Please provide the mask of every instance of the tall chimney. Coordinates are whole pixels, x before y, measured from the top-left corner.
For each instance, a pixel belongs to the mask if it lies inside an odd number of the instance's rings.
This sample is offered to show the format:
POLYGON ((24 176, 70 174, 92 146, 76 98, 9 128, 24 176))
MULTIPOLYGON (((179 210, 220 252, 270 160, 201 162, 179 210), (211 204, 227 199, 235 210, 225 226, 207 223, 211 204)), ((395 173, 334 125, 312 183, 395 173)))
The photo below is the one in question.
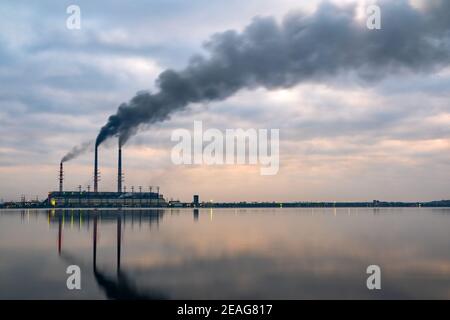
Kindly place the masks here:
POLYGON ((95 150, 94 167, 94 192, 98 192, 98 146, 95 146, 95 150))
POLYGON ((122 154, 122 150, 120 142, 119 141, 118 158, 118 167, 117 188, 117 192, 121 193, 122 191, 122 154))
POLYGON ((59 192, 63 192, 63 163, 61 160, 60 164, 59 177, 59 192))

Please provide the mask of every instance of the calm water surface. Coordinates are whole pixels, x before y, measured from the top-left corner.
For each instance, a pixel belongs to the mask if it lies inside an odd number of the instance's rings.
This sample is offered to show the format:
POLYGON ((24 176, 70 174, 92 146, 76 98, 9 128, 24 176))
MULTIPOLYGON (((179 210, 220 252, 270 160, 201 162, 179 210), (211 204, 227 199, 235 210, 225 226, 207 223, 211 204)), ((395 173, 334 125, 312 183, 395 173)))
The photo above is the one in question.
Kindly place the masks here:
POLYGON ((386 299, 425 298, 450 299, 450 209, 347 209, 210 209, 192 210, 183 209, 147 210, 29 210, 0 210, 0 299, 104 299, 113 298, 179 299, 336 299, 386 299), (382 272, 382 290, 370 292, 366 287, 366 267, 373 264, 380 265, 382 272), (81 267, 81 290, 68 291, 66 267, 74 264, 81 267))

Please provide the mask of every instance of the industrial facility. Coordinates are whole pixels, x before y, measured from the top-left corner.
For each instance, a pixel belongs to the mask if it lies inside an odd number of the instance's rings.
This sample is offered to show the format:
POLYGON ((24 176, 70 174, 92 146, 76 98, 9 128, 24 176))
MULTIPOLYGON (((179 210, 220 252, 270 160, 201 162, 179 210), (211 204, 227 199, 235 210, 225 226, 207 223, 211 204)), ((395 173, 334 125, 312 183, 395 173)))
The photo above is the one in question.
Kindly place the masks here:
POLYGON ((49 206, 54 207, 119 207, 166 207, 167 203, 162 194, 159 193, 159 187, 154 188, 156 192, 153 192, 153 187, 149 187, 148 192, 142 190, 142 186, 136 191, 133 186, 130 193, 126 191, 126 187, 122 187, 123 178, 122 167, 122 149, 119 144, 118 156, 117 192, 103 192, 99 191, 98 146, 95 147, 94 162, 94 190, 90 192, 90 186, 86 192, 80 187, 78 191, 64 191, 64 175, 63 162, 60 163, 59 174, 59 191, 55 191, 49 192, 48 197, 46 201, 49 206))

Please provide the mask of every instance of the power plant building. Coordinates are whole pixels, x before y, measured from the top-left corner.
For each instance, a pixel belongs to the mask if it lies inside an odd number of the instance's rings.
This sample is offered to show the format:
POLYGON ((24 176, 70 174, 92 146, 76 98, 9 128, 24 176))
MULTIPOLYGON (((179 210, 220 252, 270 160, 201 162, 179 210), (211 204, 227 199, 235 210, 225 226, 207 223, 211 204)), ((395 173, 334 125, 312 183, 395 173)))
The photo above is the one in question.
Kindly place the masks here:
POLYGON ((53 207, 164 207, 168 205, 162 195, 154 192, 108 192, 64 191, 62 192, 50 192, 48 196, 49 205, 53 207))
POLYGON ((59 191, 50 192, 46 201, 49 206, 54 207, 130 207, 165 207, 167 204, 163 196, 159 192, 159 187, 156 187, 157 192, 152 192, 152 188, 147 192, 142 192, 142 188, 139 186, 139 192, 134 192, 134 187, 131 192, 122 191, 123 174, 122 173, 122 149, 119 144, 118 161, 117 192, 102 192, 98 191, 99 172, 98 167, 98 147, 95 148, 94 163, 94 191, 82 191, 80 186, 80 191, 63 191, 63 162, 60 163, 59 182, 59 191))

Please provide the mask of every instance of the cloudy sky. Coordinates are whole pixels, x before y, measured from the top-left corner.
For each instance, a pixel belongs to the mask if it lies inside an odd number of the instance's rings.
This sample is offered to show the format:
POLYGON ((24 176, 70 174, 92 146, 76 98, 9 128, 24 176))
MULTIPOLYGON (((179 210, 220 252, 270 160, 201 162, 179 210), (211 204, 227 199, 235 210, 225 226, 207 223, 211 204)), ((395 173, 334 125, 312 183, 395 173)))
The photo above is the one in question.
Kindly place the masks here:
MULTIPOLYGON (((368 30, 365 26, 364 8, 375 1, 336 1, 327 3, 308 0, 226 0, 150 0, 125 3, 120 1, 1 1, 0 10, 0 199, 19 199, 21 195, 44 198, 48 191, 57 189, 58 162, 74 146, 95 139, 100 129, 121 103, 127 102, 142 90, 159 91, 160 75, 165 69, 180 70, 181 75, 194 55, 200 54, 209 62, 223 57, 226 48, 241 45, 264 43, 260 49, 239 56, 236 72, 228 73, 238 84, 215 99, 197 99, 170 115, 170 119, 142 128, 124 146, 125 183, 126 187, 159 185, 167 199, 190 200, 194 193, 200 194, 202 200, 227 201, 290 201, 417 200, 450 199, 450 61, 448 52, 450 35, 450 6, 446 0, 408 0, 378 1, 382 11, 382 30, 368 30), (193 129, 193 120, 202 120, 205 128, 280 129, 280 170, 276 176, 261 176, 258 165, 209 166, 205 165, 174 165, 171 160, 171 132, 178 128, 193 129), (76 3, 81 9, 81 30, 68 30, 66 7, 76 3), (278 57, 297 49, 288 62, 278 57), (271 40, 280 36, 289 40, 276 45, 271 40), (293 29, 301 33, 301 37, 289 38, 293 29), (258 69, 249 66, 253 59, 258 62, 258 69)), ((65 189, 92 186, 93 155, 91 150, 65 165, 65 189)), ((116 183, 116 139, 109 139, 100 146, 101 190, 114 190, 116 183)))

